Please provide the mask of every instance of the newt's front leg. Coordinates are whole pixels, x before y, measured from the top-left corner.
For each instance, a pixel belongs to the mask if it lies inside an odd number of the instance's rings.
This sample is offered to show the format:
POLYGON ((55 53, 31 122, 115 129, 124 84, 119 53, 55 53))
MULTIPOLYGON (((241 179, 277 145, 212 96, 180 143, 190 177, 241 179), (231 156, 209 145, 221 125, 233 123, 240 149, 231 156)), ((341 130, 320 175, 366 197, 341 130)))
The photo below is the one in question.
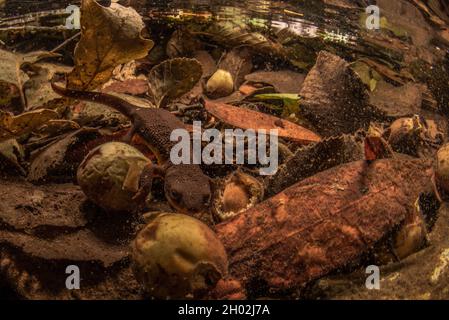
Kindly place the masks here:
POLYGON ((145 203, 151 193, 152 185, 154 177, 163 177, 165 174, 165 167, 159 165, 151 164, 147 164, 144 168, 140 176, 139 181, 139 186, 137 194, 132 198, 137 200, 141 199, 143 204, 145 203))
POLYGON ((121 141, 128 144, 131 144, 133 138, 136 132, 136 129, 134 125, 132 125, 128 132, 127 132, 125 136, 122 137, 121 141))

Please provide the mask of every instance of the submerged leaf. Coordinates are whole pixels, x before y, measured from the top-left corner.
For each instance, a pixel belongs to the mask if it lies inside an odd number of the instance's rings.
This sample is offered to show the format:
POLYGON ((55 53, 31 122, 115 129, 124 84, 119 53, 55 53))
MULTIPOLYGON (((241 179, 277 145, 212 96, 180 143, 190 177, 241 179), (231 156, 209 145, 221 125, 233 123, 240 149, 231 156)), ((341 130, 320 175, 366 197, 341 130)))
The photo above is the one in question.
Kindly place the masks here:
POLYGON ((300 98, 298 94, 297 94, 278 93, 280 94, 263 94, 255 95, 254 97, 255 99, 264 100, 281 100, 283 104, 283 115, 288 116, 292 114, 296 114, 299 110, 299 104, 300 98))
POLYGON ((0 169, 4 170, 6 174, 11 168, 13 172, 18 172, 25 176, 25 171, 22 166, 21 163, 25 157, 25 153, 23 147, 14 139, 10 139, 0 143, 0 169))
POLYGON ((194 87, 201 78, 203 73, 201 64, 195 59, 177 58, 175 59, 167 60, 152 69, 149 75, 149 92, 152 96, 157 107, 164 107, 169 101, 180 97, 194 88, 194 87))
MULTIPOLYGON (((45 58, 59 56, 58 54, 42 51, 31 52, 25 54, 15 53, 3 50, 0 50, 0 58, 2 70, 0 73, 0 85, 3 87, 10 85, 14 86, 20 93, 22 100, 23 107, 26 108, 26 101, 23 92, 23 86, 25 82, 30 78, 22 69, 25 65, 32 65, 41 60, 45 58)), ((2 99, 8 100, 8 97, 4 97, 2 93, 2 99)), ((9 91, 13 92, 16 90, 11 90, 9 91)))
POLYGON ((365 161, 352 162, 320 173, 300 182, 241 214, 237 217, 216 226, 216 231, 229 254, 230 274, 245 287, 255 288, 258 279, 265 279, 263 294, 277 293, 299 288, 325 275, 354 263, 389 233, 414 214, 414 205, 419 195, 432 190, 432 161, 388 159, 375 161, 369 167, 365 161))
POLYGON ((29 133, 35 130, 45 124, 50 120, 54 119, 58 117, 58 113, 52 110, 46 109, 42 109, 20 114, 22 115, 17 116, 13 116, 12 114, 6 112, 0 111, 0 141, 6 140, 12 138, 17 137, 21 135, 29 133))
POLYGON ((234 47, 247 46, 252 48, 256 52, 268 55, 280 56, 287 59, 287 53, 284 47, 280 44, 269 39, 260 33, 256 32, 251 32, 245 25, 231 21, 222 21, 210 25, 204 30, 195 30, 191 33, 208 36, 214 41, 218 43, 223 44, 229 47, 234 47))
POLYGON ((273 86, 278 93, 299 93, 302 84, 305 78, 304 74, 299 73, 288 70, 281 71, 258 71, 248 75, 244 79, 251 82, 267 84, 273 86))
POLYGON ((82 2, 81 13, 81 38, 75 50, 75 69, 69 74, 68 81, 68 89, 89 90, 94 89, 103 84, 109 80, 115 67, 121 64, 126 63, 132 60, 145 57, 152 48, 154 44, 151 40, 143 38, 141 33, 145 26, 139 14, 132 8, 127 8, 113 2, 110 7, 104 7, 92 0, 86 0, 82 2))
POLYGON ((63 74, 70 72, 70 68, 66 66, 47 63, 37 63, 32 67, 33 73, 28 81, 24 85, 24 93, 26 97, 28 110, 32 110, 40 108, 44 108, 55 109, 63 104, 64 99, 53 91, 51 87, 50 81, 55 74, 63 74))
POLYGON ((237 107, 222 103, 219 103, 206 100, 205 106, 206 110, 214 116, 233 126, 244 129, 265 130, 278 129, 278 136, 303 144, 321 141, 320 137, 311 131, 293 123, 279 118, 255 111, 237 107))
POLYGON ((371 92, 375 90, 377 85, 377 82, 382 80, 382 78, 379 73, 378 73, 368 65, 366 63, 359 61, 357 61, 353 63, 352 62, 351 67, 357 74, 365 85, 369 88, 371 92))

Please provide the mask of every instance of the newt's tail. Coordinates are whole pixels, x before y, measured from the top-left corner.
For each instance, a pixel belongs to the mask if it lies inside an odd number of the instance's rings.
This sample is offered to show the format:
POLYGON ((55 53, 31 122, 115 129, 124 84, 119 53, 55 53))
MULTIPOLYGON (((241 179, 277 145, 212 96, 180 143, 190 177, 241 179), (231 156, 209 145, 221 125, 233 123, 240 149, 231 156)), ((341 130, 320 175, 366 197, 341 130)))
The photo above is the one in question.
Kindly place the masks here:
POLYGON ((83 91, 68 89, 56 85, 54 81, 52 81, 51 84, 52 89, 58 94, 65 97, 80 100, 93 102, 105 105, 110 107, 116 110, 124 115, 132 120, 134 112, 137 107, 130 103, 118 97, 109 94, 97 92, 83 91))

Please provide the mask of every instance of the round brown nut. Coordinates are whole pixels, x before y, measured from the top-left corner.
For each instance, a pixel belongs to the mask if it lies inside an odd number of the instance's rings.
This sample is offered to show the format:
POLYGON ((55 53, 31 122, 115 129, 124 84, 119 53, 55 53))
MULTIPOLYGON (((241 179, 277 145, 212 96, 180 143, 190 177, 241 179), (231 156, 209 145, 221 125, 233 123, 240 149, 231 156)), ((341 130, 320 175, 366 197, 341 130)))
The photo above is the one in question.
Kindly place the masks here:
POLYGON ((77 180, 83 191, 90 200, 99 206, 109 211, 133 211, 140 205, 139 201, 135 198, 139 190, 139 179, 145 167, 151 164, 151 161, 135 148, 125 143, 111 142, 102 145, 92 150, 86 157, 79 167, 77 174, 77 180))
POLYGON ((218 281, 227 275, 228 264, 226 252, 222 244, 213 231, 200 221, 187 215, 166 213, 161 213, 153 216, 149 224, 140 231, 133 243, 132 250, 133 269, 136 278, 144 287, 150 296, 160 299, 179 299, 199 297, 205 294, 210 290, 214 288, 218 281))
POLYGON ((217 188, 212 203, 212 210, 216 218, 220 221, 224 221, 232 218, 261 202, 264 196, 264 188, 260 181, 249 175, 240 171, 235 171, 223 180, 217 188))

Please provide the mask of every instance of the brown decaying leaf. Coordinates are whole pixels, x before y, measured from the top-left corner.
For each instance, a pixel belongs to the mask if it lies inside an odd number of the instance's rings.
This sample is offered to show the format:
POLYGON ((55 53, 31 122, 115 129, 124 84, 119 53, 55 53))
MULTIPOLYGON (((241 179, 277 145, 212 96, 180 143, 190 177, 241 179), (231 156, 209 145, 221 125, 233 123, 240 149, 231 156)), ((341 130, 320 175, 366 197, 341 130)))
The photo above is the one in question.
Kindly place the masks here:
POLYGON ((152 69, 148 77, 149 81, 149 92, 158 108, 163 107, 171 100, 178 98, 193 89, 201 78, 203 73, 201 64, 196 59, 180 58, 175 58, 163 62, 152 69))
POLYGON ((55 135, 61 134, 65 132, 80 129, 80 128, 79 124, 71 120, 59 119, 55 120, 50 120, 40 128, 37 132, 41 134, 52 136, 57 136, 55 135))
POLYGON ((304 74, 299 73, 288 70, 282 71, 259 71, 249 74, 245 78, 246 80, 251 82, 267 84, 273 86, 278 93, 299 93, 302 84, 305 78, 304 74))
POLYGON ((376 89, 370 95, 370 103, 384 112, 388 117, 405 117, 420 113, 423 100, 423 96, 427 89, 425 85, 420 84, 408 83, 400 87, 396 87, 385 81, 381 81, 377 83, 376 89))
POLYGON ((28 110, 34 110, 40 108, 45 108, 54 109, 64 104, 65 99, 60 96, 53 91, 50 84, 50 81, 55 74, 64 74, 70 71, 72 69, 66 66, 48 63, 37 63, 29 67, 33 69, 33 73, 29 75, 29 80, 25 82, 23 87, 27 103, 28 110))
POLYGON ((353 133, 362 128, 367 128, 370 122, 374 121, 378 117, 380 112, 368 103, 368 93, 362 81, 349 66, 347 62, 338 56, 326 51, 320 51, 315 65, 308 74, 305 79, 300 92, 302 98, 300 111, 301 115, 311 122, 321 135, 328 137, 344 134, 353 133))
POLYGON ((108 92, 136 95, 143 95, 147 93, 148 89, 148 82, 143 79, 128 79, 128 80, 113 82, 102 90, 103 92, 110 93, 108 92))
POLYGON ((136 59, 144 58, 152 48, 154 44, 151 40, 142 38, 141 33, 145 26, 139 14, 132 8, 127 8, 113 2, 110 7, 103 7, 93 0, 83 0, 81 8, 81 38, 75 49, 75 67, 68 77, 68 83, 67 87, 71 89, 88 90, 92 90, 105 83, 109 80, 115 67, 119 65, 130 61, 136 59))
POLYGON ((289 121, 255 111, 237 107, 222 103, 214 102, 209 100, 205 100, 205 107, 208 112, 228 124, 243 129, 265 130, 278 129, 278 136, 303 144, 306 144, 314 142, 318 142, 322 139, 311 131, 289 121))
POLYGON ((287 53, 284 47, 280 44, 269 39, 260 33, 256 32, 251 32, 245 27, 231 21, 222 21, 211 25, 203 32, 192 32, 192 34, 197 34, 209 36, 214 41, 220 44, 230 47, 238 47, 247 46, 252 48, 256 52, 261 54, 278 56, 283 58, 287 58, 287 53))
POLYGON ((101 134, 96 129, 90 128, 83 128, 67 135, 60 140, 50 145, 35 158, 31 164, 29 173, 28 180, 34 182, 51 181, 64 182, 68 182, 72 181, 76 175, 76 171, 79 165, 90 150, 88 142, 100 138, 101 134))
POLYGON ((267 176, 267 180, 265 181, 266 195, 273 196, 296 183, 312 176, 318 173, 343 164, 355 161, 364 160, 364 150, 363 142, 357 135, 343 135, 325 139, 320 142, 308 145, 299 149, 279 167, 277 173, 271 176, 267 176))
POLYGON ((410 75, 405 73, 401 74, 394 71, 388 67, 380 63, 368 58, 362 58, 358 60, 365 63, 376 71, 384 77, 390 80, 391 81, 396 85, 403 85, 407 83, 409 81, 414 81, 413 77, 410 75))
POLYGON ((27 103, 25 96, 23 92, 23 86, 25 82, 29 79, 29 76, 21 69, 25 66, 31 66, 37 62, 45 58, 51 57, 55 57, 59 56, 59 54, 42 51, 31 52, 25 54, 15 53, 3 50, 0 50, 0 59, 2 62, 2 72, 0 72, 0 83, 9 84, 15 86, 19 90, 22 100, 23 108, 26 109, 27 103))
POLYGON ((239 280, 248 289, 259 280, 263 280, 268 290, 265 294, 299 288, 308 283, 348 264, 357 262, 358 258, 369 250, 387 234, 415 212, 414 204, 421 193, 431 191, 432 161, 388 159, 376 161, 370 164, 364 161, 353 162, 318 174, 299 183, 229 221, 217 225, 216 230, 228 253, 230 265, 230 275, 239 280))
POLYGON ((40 127, 49 121, 58 117, 58 113, 52 110, 44 109, 32 111, 17 116, 13 116, 12 114, 6 112, 0 111, 0 141, 6 140, 12 138, 32 132, 40 127))

